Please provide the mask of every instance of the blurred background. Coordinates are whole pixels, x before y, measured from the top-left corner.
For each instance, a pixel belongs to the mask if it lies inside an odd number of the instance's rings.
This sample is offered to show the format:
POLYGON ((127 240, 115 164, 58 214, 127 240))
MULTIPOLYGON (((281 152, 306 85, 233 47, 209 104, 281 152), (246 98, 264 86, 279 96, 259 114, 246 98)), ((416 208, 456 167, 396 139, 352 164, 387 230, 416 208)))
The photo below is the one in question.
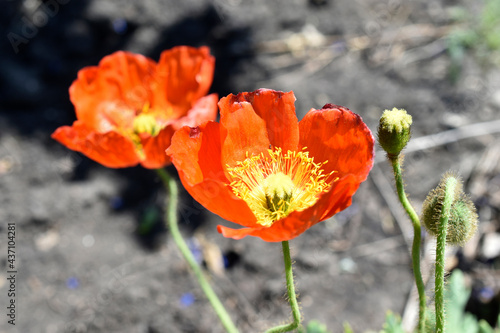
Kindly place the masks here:
MULTIPOLYGON (((407 191, 418 213, 428 191, 436 186, 442 174, 451 168, 460 172, 477 207, 481 223, 477 235, 463 248, 450 248, 447 268, 464 270, 466 287, 471 290, 464 310, 495 325, 500 306, 500 38, 500 2, 493 0, 476 1, 398 0, 210 0, 160 1, 1 0, 0 81, 0 290, 3 309, 7 291, 7 223, 16 223, 17 279, 17 324, 14 328, 2 319, 0 332, 148 332, 220 332, 224 331, 161 222, 165 193, 155 172, 138 168, 110 170, 54 142, 49 135, 58 127, 76 120, 67 90, 81 68, 96 65, 102 57, 118 50, 129 50, 158 60, 161 51, 177 45, 209 46, 217 64, 212 90, 220 96, 263 88, 295 92, 299 120, 311 108, 320 108, 327 103, 341 104, 360 114, 374 133, 383 109, 404 108, 413 116, 413 138, 406 152, 404 167, 407 191)), ((291 241, 297 287, 305 323, 316 318, 334 332, 341 332, 343 323, 349 321, 355 332, 380 331, 387 310, 402 316, 406 328, 412 327, 416 312, 409 252, 413 231, 394 194, 391 170, 379 148, 372 173, 356 194, 351 207, 291 241)), ((249 237, 239 241, 225 239, 216 232, 216 224, 232 225, 205 210, 183 192, 179 225, 194 253, 206 269, 216 290, 242 332, 257 332, 289 319, 280 244, 249 237)), ((433 240, 424 233, 425 251, 422 267, 426 279, 432 275, 433 240)), ((432 277, 427 287, 432 292, 432 277)))

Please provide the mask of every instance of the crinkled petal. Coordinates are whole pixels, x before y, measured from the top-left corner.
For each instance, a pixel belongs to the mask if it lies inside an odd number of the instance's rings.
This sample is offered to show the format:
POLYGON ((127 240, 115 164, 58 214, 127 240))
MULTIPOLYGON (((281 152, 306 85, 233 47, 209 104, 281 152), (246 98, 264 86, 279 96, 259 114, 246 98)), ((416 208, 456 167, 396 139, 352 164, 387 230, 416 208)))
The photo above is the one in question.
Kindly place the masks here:
POLYGON ((293 92, 283 92, 266 89, 260 89, 253 92, 247 92, 236 95, 232 95, 226 100, 224 105, 245 102, 250 103, 256 114, 264 120, 270 144, 274 147, 280 147, 283 151, 296 150, 299 140, 299 132, 298 121, 296 116, 294 103, 296 99, 293 92))
POLYGON ((63 126, 59 128, 52 134, 52 138, 58 141, 70 149, 80 152, 97 162, 107 167, 114 168, 120 168, 133 166, 139 163, 139 159, 135 151, 134 145, 130 140, 115 132, 102 133, 98 133, 94 131, 81 121, 75 121, 73 126, 63 126))
POLYGON ((245 202, 234 195, 228 185, 229 181, 226 177, 221 162, 220 125, 214 122, 207 122, 195 128, 184 127, 177 131, 172 138, 172 142, 167 152, 178 171, 182 183, 192 197, 209 210, 227 220, 236 222, 242 225, 252 227, 256 225, 256 219, 245 202))
POLYGON ((215 120, 217 113, 217 105, 218 97, 216 93, 200 98, 186 116, 175 120, 168 125, 155 137, 146 136, 146 138, 141 140, 144 152, 146 156, 145 160, 141 162, 142 166, 146 168, 153 169, 159 168, 171 164, 169 156, 165 154, 165 150, 170 146, 172 136, 176 130, 184 126, 194 127, 209 120, 215 120))
POLYGON ((218 98, 218 94, 212 94, 200 98, 188 112, 187 115, 181 118, 177 119, 172 122, 172 125, 176 130, 184 126, 195 127, 207 121, 212 121, 216 119, 218 108, 217 109, 218 98))
POLYGON ((217 227, 218 232, 222 234, 224 237, 236 239, 236 240, 241 239, 247 236, 251 236, 258 237, 267 242, 279 242, 292 239, 296 237, 306 230, 312 225, 310 221, 303 221, 293 217, 288 217, 280 221, 277 221, 270 227, 243 228, 239 229, 234 229, 219 225, 217 227))
POLYGON ((263 228, 245 228, 235 229, 223 226, 224 225, 218 225, 217 228, 218 232, 222 234, 224 237, 233 239, 238 240, 250 235, 253 233, 257 232, 263 228))
POLYGON ((360 185, 359 178, 352 174, 350 174, 338 179, 332 186, 328 192, 323 194, 316 203, 315 205, 301 212, 295 212, 300 220, 309 220, 313 221, 313 225, 316 223, 324 220, 345 209, 351 205, 353 195, 354 195, 360 185))
POLYGON ((320 110, 311 109, 299 123, 300 133, 300 148, 307 147, 310 156, 314 158, 315 162, 320 162, 329 161, 322 167, 327 174, 332 171, 336 171, 335 176, 342 178, 345 174, 353 174, 357 176, 360 182, 365 180, 373 165, 374 147, 374 140, 371 132, 359 115, 355 114, 345 107, 328 104, 320 110))
POLYGON ((171 125, 164 127, 156 136, 151 136, 147 135, 143 138, 141 138, 142 147, 145 157, 141 162, 142 166, 149 169, 158 169, 171 164, 170 158, 165 154, 165 150, 170 146, 172 136, 175 131, 171 125))
MULTIPOLYGON (((115 123, 113 109, 124 110, 141 110, 151 97, 149 82, 154 76, 156 64, 150 59, 141 55, 123 51, 118 51, 102 59, 98 66, 86 67, 78 72, 78 78, 74 81, 69 90, 71 100, 75 108, 77 118, 91 128, 103 133, 109 129, 109 125, 115 123)), ((120 123, 122 118, 115 121, 120 123)))
POLYGON ((208 47, 195 48, 186 46, 179 46, 162 52, 157 68, 153 99, 153 107, 156 109, 163 109, 170 113, 169 118, 178 118, 186 115, 199 98, 203 97, 207 94, 212 83, 215 65, 215 58, 211 55, 208 47))
POLYGON ((231 167, 235 166, 237 162, 244 161, 248 156, 257 155, 267 151, 271 145, 267 134, 266 124, 264 120, 256 114, 250 102, 246 101, 239 101, 238 97, 233 94, 219 100, 222 147, 222 165, 231 167))

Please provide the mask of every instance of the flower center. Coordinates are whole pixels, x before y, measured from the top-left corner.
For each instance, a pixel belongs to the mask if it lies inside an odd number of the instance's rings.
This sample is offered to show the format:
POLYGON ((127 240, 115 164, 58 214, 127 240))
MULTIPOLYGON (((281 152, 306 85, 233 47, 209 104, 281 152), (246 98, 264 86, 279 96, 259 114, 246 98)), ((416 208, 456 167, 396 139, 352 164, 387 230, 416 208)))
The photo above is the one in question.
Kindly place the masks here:
POLYGON ((146 113, 141 113, 134 118, 133 123, 133 129, 134 133, 138 134, 147 133, 151 135, 151 136, 155 136, 159 133, 161 129, 156 119, 153 115, 146 113))
POLYGON ((325 174, 322 167, 327 161, 320 163, 315 163, 313 158, 309 157, 307 151, 289 151, 285 154, 278 148, 274 150, 269 149, 267 154, 262 153, 255 156, 248 157, 243 161, 238 162, 235 167, 228 167, 227 171, 232 178, 231 187, 234 194, 246 202, 257 218, 257 223, 267 227, 272 225, 276 221, 285 217, 294 211, 301 211, 315 204, 321 194, 328 191, 332 183, 337 180, 330 177, 335 171, 325 174))

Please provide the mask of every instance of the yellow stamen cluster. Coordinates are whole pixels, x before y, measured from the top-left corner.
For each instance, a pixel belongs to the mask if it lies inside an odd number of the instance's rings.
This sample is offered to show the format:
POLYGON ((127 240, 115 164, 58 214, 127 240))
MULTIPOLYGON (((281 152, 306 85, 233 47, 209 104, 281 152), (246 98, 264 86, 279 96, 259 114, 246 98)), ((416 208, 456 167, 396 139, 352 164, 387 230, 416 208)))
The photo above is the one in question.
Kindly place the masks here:
POLYGON ((133 123, 133 130, 135 134, 147 133, 152 136, 156 136, 160 131, 160 127, 157 122, 156 118, 152 115, 147 113, 141 113, 134 118, 133 123))
POLYGON ((276 221, 285 217, 294 211, 301 211, 315 204, 321 194, 328 191, 332 183, 339 178, 334 179, 330 178, 334 171, 324 175, 322 167, 327 161, 317 164, 307 151, 289 151, 285 154, 278 148, 274 150, 269 149, 267 153, 247 157, 244 161, 239 162, 233 167, 228 167, 228 172, 232 179, 230 186, 234 194, 246 202, 256 217, 258 223, 264 226, 270 226, 276 221))

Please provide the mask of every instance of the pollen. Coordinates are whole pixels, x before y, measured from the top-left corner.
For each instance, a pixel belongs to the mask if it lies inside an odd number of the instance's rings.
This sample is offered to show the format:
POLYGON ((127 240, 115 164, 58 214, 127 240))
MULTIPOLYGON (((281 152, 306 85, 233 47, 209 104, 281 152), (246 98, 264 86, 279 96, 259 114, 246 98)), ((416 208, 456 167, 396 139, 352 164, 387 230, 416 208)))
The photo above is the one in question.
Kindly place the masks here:
POLYGON ((146 113, 141 113, 134 118, 133 123, 133 130, 135 134, 147 133, 152 136, 156 136, 160 131, 160 127, 157 122, 156 118, 152 114, 146 113))
POLYGON ((327 192, 331 186, 338 178, 333 176, 335 171, 325 174, 322 166, 328 162, 315 163, 305 147, 302 151, 289 151, 285 153, 279 148, 257 155, 249 156, 244 160, 239 162, 233 167, 227 169, 232 181, 229 185, 235 195, 245 201, 256 217, 259 224, 268 227, 278 220, 284 218, 294 211, 302 211, 314 205, 318 200, 321 194, 327 192))

